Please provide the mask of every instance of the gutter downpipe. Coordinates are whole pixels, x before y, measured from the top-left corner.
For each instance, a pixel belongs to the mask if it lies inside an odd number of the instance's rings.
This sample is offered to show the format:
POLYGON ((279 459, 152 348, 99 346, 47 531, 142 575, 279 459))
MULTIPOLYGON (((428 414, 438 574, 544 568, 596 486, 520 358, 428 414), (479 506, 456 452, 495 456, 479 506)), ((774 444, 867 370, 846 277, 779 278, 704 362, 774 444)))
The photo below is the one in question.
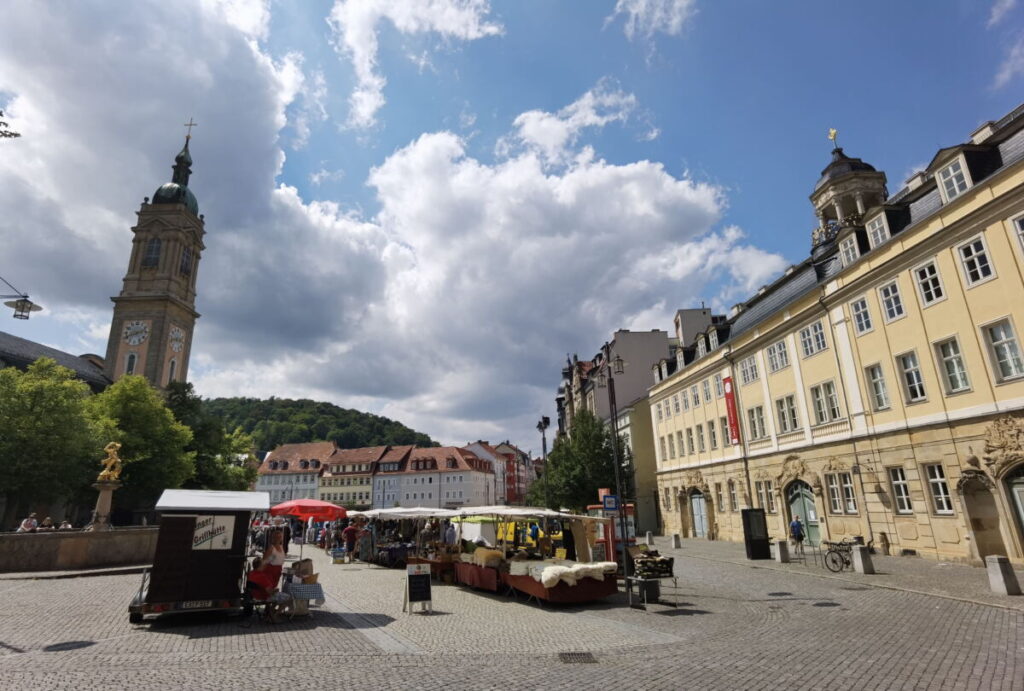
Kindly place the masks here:
MULTIPOLYGON (((864 505, 863 509, 868 531, 868 540, 873 543, 874 539, 873 528, 867 503, 867 496, 864 485, 863 474, 856 449, 856 444, 853 439, 852 418, 850 409, 847 384, 844 380, 843 395, 847 416, 850 421, 851 444, 854 448, 854 464, 856 468, 864 505)), ((842 366, 839 358, 838 347, 835 341, 835 331, 830 312, 825 300, 825 289, 823 285, 818 301, 825 313, 830 332, 833 336, 834 348, 834 357, 839 378, 843 380, 842 366)), ((822 513, 828 526, 828 508, 823 497, 823 507, 827 510, 822 513)), ((827 487, 823 491, 828 492, 827 487)), ((829 530, 830 538, 832 532, 829 530)))

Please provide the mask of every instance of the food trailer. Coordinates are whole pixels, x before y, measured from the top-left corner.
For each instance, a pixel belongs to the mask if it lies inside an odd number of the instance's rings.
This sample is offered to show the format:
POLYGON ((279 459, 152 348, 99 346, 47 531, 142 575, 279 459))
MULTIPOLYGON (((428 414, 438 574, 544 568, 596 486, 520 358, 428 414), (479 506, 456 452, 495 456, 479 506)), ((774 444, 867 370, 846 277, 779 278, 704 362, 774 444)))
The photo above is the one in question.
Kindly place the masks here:
POLYGON ((199 490, 165 490, 155 508, 161 515, 156 549, 151 570, 144 572, 142 582, 129 607, 129 621, 140 624, 145 616, 160 615, 175 612, 219 611, 242 610, 244 605, 245 572, 251 512, 269 510, 269 495, 265 492, 242 492, 199 490))

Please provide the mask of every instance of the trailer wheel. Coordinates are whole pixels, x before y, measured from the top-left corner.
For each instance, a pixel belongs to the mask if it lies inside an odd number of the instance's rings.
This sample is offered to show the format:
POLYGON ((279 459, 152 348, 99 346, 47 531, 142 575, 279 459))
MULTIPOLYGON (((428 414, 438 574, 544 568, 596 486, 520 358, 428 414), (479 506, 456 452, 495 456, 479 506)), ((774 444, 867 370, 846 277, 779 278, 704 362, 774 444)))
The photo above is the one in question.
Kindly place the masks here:
POLYGON ((139 624, 143 622, 143 617, 142 613, 138 612, 129 612, 129 622, 132 624, 139 624))

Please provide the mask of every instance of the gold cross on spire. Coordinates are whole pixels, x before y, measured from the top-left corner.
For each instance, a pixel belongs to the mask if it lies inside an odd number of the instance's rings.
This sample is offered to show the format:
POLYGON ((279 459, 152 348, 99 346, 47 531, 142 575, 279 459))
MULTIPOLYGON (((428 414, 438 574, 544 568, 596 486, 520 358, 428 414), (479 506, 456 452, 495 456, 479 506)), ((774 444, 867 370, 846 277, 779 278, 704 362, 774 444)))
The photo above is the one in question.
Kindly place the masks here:
POLYGON ((188 128, 187 139, 191 139, 191 130, 193 126, 198 126, 198 123, 194 123, 191 117, 189 123, 182 125, 188 128))
POLYGON ((834 128, 830 128, 828 131, 828 139, 833 142, 838 147, 837 141, 837 137, 838 131, 834 128))

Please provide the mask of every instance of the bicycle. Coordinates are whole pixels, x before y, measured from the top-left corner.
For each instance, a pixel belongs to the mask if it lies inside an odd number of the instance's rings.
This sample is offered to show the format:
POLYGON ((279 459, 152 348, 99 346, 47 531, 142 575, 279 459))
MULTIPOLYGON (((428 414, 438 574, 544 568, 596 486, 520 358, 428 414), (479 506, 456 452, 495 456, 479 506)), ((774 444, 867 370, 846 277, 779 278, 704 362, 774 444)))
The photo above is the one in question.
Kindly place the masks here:
POLYGON ((828 548, 824 556, 824 564, 832 572, 840 572, 846 568, 852 568, 852 549, 856 542, 845 538, 838 542, 823 541, 823 544, 828 548))

